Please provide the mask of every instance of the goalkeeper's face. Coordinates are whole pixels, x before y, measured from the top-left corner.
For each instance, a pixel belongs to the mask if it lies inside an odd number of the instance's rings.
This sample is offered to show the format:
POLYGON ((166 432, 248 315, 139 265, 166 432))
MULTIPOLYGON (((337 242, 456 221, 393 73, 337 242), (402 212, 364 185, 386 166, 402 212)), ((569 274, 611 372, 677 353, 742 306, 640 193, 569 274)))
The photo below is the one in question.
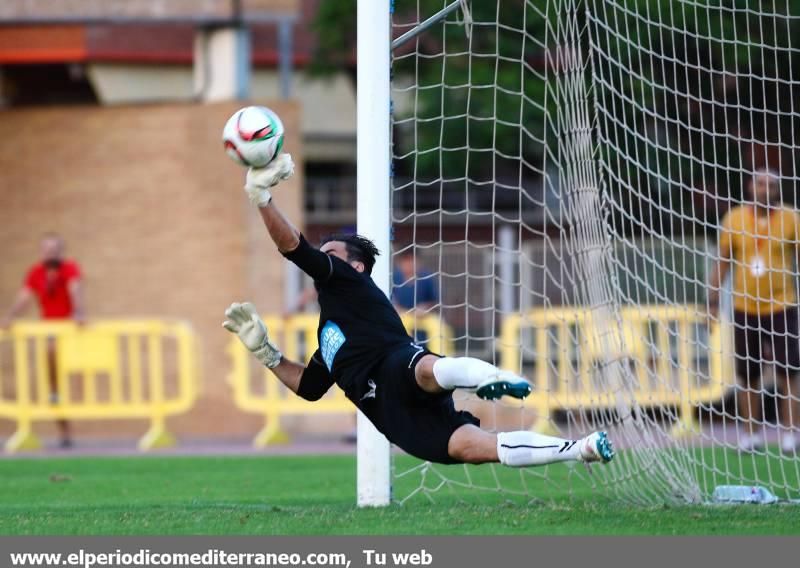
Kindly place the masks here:
POLYGON ((346 242, 338 241, 330 241, 323 244, 320 248, 321 251, 329 255, 340 259, 346 262, 359 272, 365 272, 365 266, 363 262, 350 258, 348 254, 346 242))

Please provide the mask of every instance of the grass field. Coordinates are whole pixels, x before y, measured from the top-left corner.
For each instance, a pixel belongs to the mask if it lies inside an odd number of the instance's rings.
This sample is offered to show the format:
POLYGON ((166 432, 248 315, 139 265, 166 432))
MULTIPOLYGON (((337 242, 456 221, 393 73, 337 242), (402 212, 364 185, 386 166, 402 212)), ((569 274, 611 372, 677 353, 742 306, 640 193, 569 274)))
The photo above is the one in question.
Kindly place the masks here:
MULTIPOLYGON (((375 510, 360 510, 355 507, 355 461, 350 456, 300 457, 155 457, 101 458, 7 459, 0 461, 0 534, 497 534, 800 534, 800 506, 674 507, 639 508, 623 506, 593 492, 582 476, 568 478, 569 469, 561 465, 548 468, 548 481, 530 475, 525 482, 531 494, 548 497, 541 502, 524 498, 510 499, 496 492, 475 493, 464 489, 446 489, 435 494, 434 503, 419 494, 403 504, 375 510)), ((495 483, 490 467, 473 467, 468 471, 474 483, 495 483)), ((399 480, 396 493, 406 495, 419 484, 419 475, 399 480)), ((519 483, 519 473, 511 471, 508 484, 519 483)), ((465 477, 461 466, 452 468, 453 477, 465 477)), ((401 459, 401 469, 414 464, 411 460, 401 459)))

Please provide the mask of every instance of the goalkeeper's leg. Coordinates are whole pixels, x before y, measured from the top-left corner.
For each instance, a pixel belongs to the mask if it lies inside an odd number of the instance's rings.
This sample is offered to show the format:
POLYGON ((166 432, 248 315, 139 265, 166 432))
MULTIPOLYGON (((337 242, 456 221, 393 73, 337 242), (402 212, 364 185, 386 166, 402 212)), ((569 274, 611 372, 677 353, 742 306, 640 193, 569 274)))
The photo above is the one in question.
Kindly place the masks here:
POLYGON ((415 371, 417 382, 422 389, 431 393, 461 389, 473 392, 480 398, 492 400, 505 396, 510 396, 516 398, 525 398, 531 393, 531 385, 527 380, 512 373, 500 370, 495 366, 481 360, 469 357, 438 357, 434 355, 424 355, 416 366, 415 371))
POLYGON ((474 425, 464 425, 453 432, 448 445, 448 452, 452 458, 458 461, 475 464, 497 462, 510 467, 527 467, 567 461, 598 462, 608 463, 615 456, 612 444, 605 432, 594 432, 583 438, 576 440, 563 439, 528 431, 518 431, 493 434, 485 431, 474 425))

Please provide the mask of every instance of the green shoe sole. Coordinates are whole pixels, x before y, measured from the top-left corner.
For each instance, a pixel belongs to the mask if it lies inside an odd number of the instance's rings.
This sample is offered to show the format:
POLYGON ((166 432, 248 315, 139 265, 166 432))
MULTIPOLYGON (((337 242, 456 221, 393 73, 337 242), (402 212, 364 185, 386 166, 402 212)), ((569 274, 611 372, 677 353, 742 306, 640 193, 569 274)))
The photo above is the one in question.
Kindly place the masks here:
POLYGON ((487 400, 495 400, 504 396, 508 396, 519 399, 525 399, 532 391, 531 385, 525 381, 513 382, 500 380, 483 386, 477 389, 476 394, 479 398, 487 400))
POLYGON ((607 463, 613 459, 615 455, 615 452, 606 432, 600 432, 596 444, 596 450, 598 455, 600 456, 603 463, 607 463))

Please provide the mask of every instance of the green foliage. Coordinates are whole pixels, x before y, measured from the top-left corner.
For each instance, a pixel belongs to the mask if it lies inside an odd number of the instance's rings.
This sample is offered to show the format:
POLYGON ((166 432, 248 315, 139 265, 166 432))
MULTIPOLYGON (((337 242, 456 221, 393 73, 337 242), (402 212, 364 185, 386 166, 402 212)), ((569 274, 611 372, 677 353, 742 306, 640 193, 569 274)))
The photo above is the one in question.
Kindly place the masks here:
POLYGON ((774 2, 710 1, 693 2, 648 0, 605 1, 593 0, 590 5, 597 17, 593 19, 591 33, 596 54, 595 86, 600 106, 614 116, 601 116, 602 150, 609 168, 610 187, 616 202, 631 205, 619 223, 649 225, 656 234, 667 233, 688 222, 716 218, 721 200, 739 197, 746 169, 768 165, 791 173, 798 158, 793 151, 774 151, 766 163, 764 148, 795 139, 792 133, 800 124, 790 111, 800 100, 800 90, 787 86, 800 70, 800 58, 791 59, 791 36, 799 32, 800 1, 784 2, 785 12, 776 16, 774 2), (744 141, 753 140, 756 151, 751 158, 752 148, 744 141))
POLYGON ((319 5, 312 28, 316 36, 316 42, 313 58, 311 62, 310 71, 317 76, 325 76, 350 65, 355 55, 356 35, 356 0, 323 0, 319 5))
MULTIPOLYGON (((533 162, 541 158, 542 147, 539 142, 544 138, 546 107, 541 48, 529 38, 544 36, 547 21, 537 14, 532 4, 503 0, 499 2, 472 2, 473 25, 469 33, 452 15, 445 24, 435 26, 395 53, 393 72, 399 83, 416 80, 418 92, 416 104, 411 108, 398 110, 399 120, 413 112, 418 126, 416 138, 401 131, 398 139, 399 155, 416 144, 417 153, 413 158, 413 164, 398 163, 399 169, 416 170, 418 179, 456 179, 467 177, 475 181, 489 181, 505 167, 516 172, 520 160, 533 162), (532 67, 524 69, 521 62, 530 62, 532 67), (520 24, 527 21, 523 34, 520 24), (520 133, 520 125, 524 125, 525 133, 520 133)), ((434 14, 442 5, 442 1, 426 0, 420 2, 420 14, 434 14)), ((407 18, 399 6, 396 20, 407 18)), ((550 111, 554 110, 555 100, 550 100, 550 111)))
MULTIPOLYGON (((470 2, 473 23, 469 37, 455 14, 394 52, 393 71, 396 93, 395 167, 398 175, 413 176, 417 181, 438 180, 483 183, 518 179, 520 170, 540 177, 553 174, 554 163, 563 168, 574 146, 575 109, 582 107, 598 119, 593 134, 604 159, 606 184, 620 210, 619 228, 629 224, 631 232, 646 224, 658 235, 717 214, 715 194, 721 199, 739 196, 744 168, 764 166, 764 156, 751 159, 745 140, 773 148, 770 165, 791 174, 797 166, 797 152, 791 147, 800 128, 800 87, 789 85, 800 76, 800 60, 791 39, 800 37, 800 0, 776 3, 771 0, 614 0, 585 0, 576 4, 565 0, 499 0, 495 2, 470 2), (579 62, 569 50, 582 54, 579 62)), ((354 50, 355 14, 354 1, 322 0, 316 26, 321 38, 316 68, 326 68, 354 50)), ((396 0, 393 19, 395 37, 450 3, 445 0, 396 0)))

